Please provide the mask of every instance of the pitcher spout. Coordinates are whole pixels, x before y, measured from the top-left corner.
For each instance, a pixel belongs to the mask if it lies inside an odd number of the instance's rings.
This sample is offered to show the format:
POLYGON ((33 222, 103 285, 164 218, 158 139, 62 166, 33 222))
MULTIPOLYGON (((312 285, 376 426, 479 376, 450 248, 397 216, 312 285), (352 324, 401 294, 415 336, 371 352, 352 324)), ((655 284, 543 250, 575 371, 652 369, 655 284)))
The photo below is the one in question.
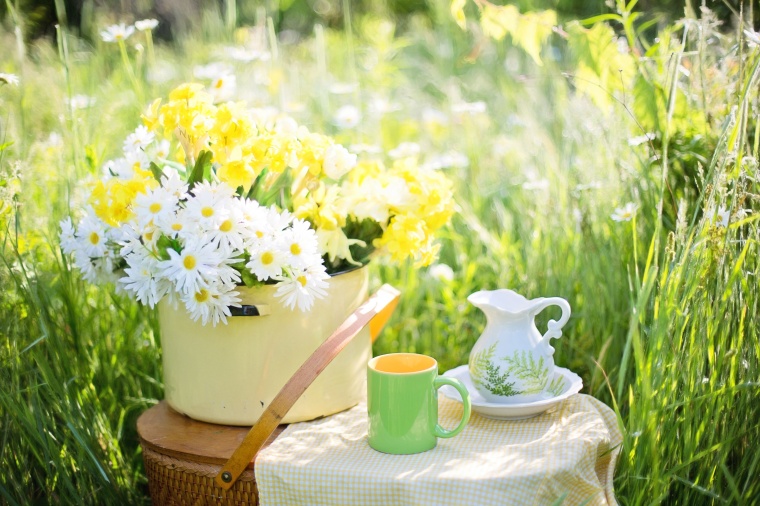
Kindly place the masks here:
POLYGON ((531 300, 509 289, 499 289, 497 290, 481 290, 470 295, 467 299, 470 303, 482 310, 489 318, 499 316, 511 319, 517 317, 523 317, 533 311, 534 309, 543 299, 537 299, 531 300))

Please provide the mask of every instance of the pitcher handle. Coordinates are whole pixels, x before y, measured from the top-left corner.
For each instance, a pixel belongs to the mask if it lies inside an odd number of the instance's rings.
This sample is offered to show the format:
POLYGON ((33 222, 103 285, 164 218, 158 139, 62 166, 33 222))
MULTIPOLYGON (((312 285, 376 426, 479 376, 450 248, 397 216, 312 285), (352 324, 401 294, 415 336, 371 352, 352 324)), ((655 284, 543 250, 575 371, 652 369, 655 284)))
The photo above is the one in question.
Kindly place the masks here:
POLYGON ((569 320, 571 313, 571 309, 569 303, 564 299, 557 297, 551 297, 543 300, 537 307, 537 309, 534 314, 537 314, 546 308, 553 305, 559 306, 561 308, 562 312, 561 318, 557 321, 552 319, 548 321, 548 330, 542 335, 542 342, 548 343, 551 338, 558 338, 562 336, 562 328, 569 320))

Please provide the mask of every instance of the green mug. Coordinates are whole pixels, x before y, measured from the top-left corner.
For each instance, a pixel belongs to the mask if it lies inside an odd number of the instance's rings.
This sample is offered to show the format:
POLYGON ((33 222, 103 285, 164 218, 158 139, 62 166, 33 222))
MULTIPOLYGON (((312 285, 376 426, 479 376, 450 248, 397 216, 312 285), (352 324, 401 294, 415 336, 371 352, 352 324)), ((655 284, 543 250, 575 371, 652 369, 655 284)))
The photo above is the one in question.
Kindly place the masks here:
POLYGON ((466 387, 459 380, 438 375, 438 364, 432 357, 411 353, 396 353, 376 357, 370 360, 367 367, 367 381, 368 395, 367 402, 369 422, 368 432, 369 446, 378 451, 391 454, 413 454, 433 449, 437 443, 437 438, 450 438, 460 433, 469 420, 471 412, 470 398, 466 387), (458 426, 449 432, 438 424, 438 388, 444 385, 451 385, 459 391, 463 401, 463 416, 458 426))

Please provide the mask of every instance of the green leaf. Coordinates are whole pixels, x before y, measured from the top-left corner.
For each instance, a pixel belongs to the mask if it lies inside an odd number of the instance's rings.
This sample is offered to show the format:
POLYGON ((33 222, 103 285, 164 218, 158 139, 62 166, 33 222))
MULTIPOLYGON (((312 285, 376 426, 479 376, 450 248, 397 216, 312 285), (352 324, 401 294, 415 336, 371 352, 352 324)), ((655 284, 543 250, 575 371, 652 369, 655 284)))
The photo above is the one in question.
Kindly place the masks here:
POLYGON ((262 197, 263 191, 262 185, 264 180, 270 171, 265 167, 259 174, 256 178, 254 182, 251 186, 247 195, 247 199, 254 200, 260 202, 260 198, 262 197))
POLYGON ((1 144, 0 145, 0 151, 2 151, 13 145, 13 141, 11 141, 1 144))
POLYGON ((164 177, 164 174, 162 170, 158 165, 153 162, 150 162, 150 170, 152 173, 155 179, 160 183, 162 178, 164 177))
POLYGON ((191 190, 198 183, 206 179, 210 178, 211 165, 211 161, 213 157, 213 152, 204 150, 200 152, 195 164, 195 165, 188 178, 189 189, 191 190))

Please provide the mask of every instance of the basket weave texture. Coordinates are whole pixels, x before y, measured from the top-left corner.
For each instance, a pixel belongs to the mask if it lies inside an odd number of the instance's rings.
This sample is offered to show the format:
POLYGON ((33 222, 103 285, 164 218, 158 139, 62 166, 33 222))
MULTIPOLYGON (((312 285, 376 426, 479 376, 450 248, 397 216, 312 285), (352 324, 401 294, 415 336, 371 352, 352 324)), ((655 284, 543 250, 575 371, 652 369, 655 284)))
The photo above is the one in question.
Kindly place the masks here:
POLYGON ((247 468, 228 492, 215 485, 214 478, 223 466, 196 462, 165 455, 152 450, 141 440, 144 461, 152 501, 155 506, 244 506, 258 506, 258 493, 253 470, 247 468))

